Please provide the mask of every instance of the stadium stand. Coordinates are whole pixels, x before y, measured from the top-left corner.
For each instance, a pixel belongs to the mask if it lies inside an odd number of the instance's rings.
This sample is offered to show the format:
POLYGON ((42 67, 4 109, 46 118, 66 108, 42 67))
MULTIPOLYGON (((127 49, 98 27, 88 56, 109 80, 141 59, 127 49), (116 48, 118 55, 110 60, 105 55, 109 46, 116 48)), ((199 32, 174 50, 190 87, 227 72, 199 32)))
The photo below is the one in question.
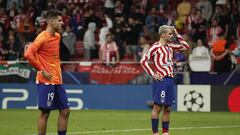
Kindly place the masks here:
MULTIPOLYGON (((106 23, 104 16, 104 14, 108 14, 109 18, 112 20, 113 26, 109 31, 114 34, 114 39, 118 46, 120 55, 120 62, 134 62, 134 56, 126 56, 125 45, 126 37, 128 37, 126 28, 138 28, 139 36, 146 36, 147 41, 151 44, 158 40, 157 31, 150 34, 146 27, 146 18, 150 13, 152 7, 156 7, 156 16, 159 17, 160 22, 155 22, 156 28, 160 26, 160 24, 167 24, 176 26, 182 35, 186 35, 189 37, 188 41, 192 43, 191 48, 194 49, 196 42, 194 39, 193 35, 199 35, 205 43, 208 43, 210 39, 214 38, 214 33, 209 31, 213 25, 211 20, 216 20, 218 24, 217 24, 223 31, 227 40, 227 45, 233 40, 237 42, 237 46, 239 49, 239 35, 240 31, 239 16, 239 1, 235 0, 218 2, 211 0, 206 0, 208 5, 198 7, 197 5, 204 5, 204 1, 200 0, 186 0, 190 3, 191 8, 195 8, 203 13, 205 11, 204 7, 212 6, 212 17, 204 24, 198 23, 199 19, 197 15, 193 13, 192 25, 190 31, 184 22, 179 22, 179 16, 176 10, 182 0, 166 0, 162 1, 154 0, 121 0, 113 1, 113 8, 105 7, 104 1, 88 0, 58 0, 60 1, 54 0, 26 0, 15 3, 11 1, 0 1, 0 40, 0 56, 1 64, 6 64, 10 59, 14 61, 24 61, 23 54, 25 44, 32 41, 38 33, 45 29, 46 25, 44 18, 44 13, 49 9, 58 9, 64 12, 63 20, 65 24, 63 26, 71 25, 72 31, 76 35, 77 39, 74 48, 76 53, 66 60, 62 66, 63 71, 81 72, 81 69, 78 62, 85 61, 84 54, 84 49, 83 36, 87 29, 88 23, 92 22, 96 24, 95 41, 96 39, 96 49, 93 53, 97 53, 100 47, 98 45, 100 29, 105 27, 106 23), (14 44, 9 44, 9 37, 13 37, 14 35, 15 39, 14 44), (133 18, 132 25, 134 26, 129 27, 129 18, 133 18), (210 32, 213 36, 209 35, 210 32), (201 35, 204 30, 205 32, 201 35)), ((185 54, 185 63, 191 63, 189 57, 190 51, 185 54)), ((199 62, 197 58, 193 61, 198 64, 190 64, 190 67, 198 67, 199 62)), ((93 62, 98 62, 97 54, 94 54, 93 62)), ((208 67, 202 71, 208 72, 209 70, 209 60, 208 61, 208 67)), ((194 72, 194 69, 188 68, 187 72, 194 72)), ((234 63, 231 70, 227 73, 234 71, 234 63)), ((212 46, 204 45, 210 50, 212 46)), ((190 16, 188 13, 186 16, 190 16)))

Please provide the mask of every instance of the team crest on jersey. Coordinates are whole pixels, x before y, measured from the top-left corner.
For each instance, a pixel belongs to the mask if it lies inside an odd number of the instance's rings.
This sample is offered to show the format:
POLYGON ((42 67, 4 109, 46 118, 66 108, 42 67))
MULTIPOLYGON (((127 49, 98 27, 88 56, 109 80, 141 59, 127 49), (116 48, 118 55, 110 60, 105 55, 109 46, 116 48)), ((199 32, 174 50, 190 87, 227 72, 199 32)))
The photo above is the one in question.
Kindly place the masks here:
POLYGON ((164 98, 159 99, 161 100, 161 103, 164 103, 165 102, 164 98))
POLYGON ((52 102, 50 101, 48 101, 47 104, 48 107, 51 106, 52 102))

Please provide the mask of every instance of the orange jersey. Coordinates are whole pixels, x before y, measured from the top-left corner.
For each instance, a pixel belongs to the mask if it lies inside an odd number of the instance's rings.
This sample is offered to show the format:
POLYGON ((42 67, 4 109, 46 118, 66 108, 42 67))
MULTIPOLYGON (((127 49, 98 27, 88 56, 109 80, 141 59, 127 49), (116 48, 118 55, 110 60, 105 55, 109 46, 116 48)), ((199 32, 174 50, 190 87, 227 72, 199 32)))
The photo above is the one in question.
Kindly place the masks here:
POLYGON ((43 31, 38 35, 34 41, 28 48, 26 51, 24 56, 26 57, 32 66, 38 70, 36 80, 37 83, 57 84, 62 84, 62 80, 60 62, 60 56, 59 52, 60 42, 60 35, 59 33, 55 33, 55 36, 51 35, 47 31, 43 31), (43 69, 52 75, 52 79, 50 80, 49 80, 42 76, 41 72, 39 71, 43 70, 43 69))

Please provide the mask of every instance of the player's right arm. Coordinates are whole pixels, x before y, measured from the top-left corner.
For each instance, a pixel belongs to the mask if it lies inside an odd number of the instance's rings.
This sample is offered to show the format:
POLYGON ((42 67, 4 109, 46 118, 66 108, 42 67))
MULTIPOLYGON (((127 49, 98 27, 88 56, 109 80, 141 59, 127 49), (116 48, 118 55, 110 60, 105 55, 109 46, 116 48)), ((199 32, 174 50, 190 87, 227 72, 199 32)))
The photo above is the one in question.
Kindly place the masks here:
POLYGON ((46 78, 50 80, 52 79, 52 76, 45 70, 43 66, 39 61, 36 56, 43 43, 41 40, 36 40, 32 43, 28 44, 25 50, 24 57, 28 60, 31 65, 39 71, 40 71, 42 75, 46 78))
POLYGON ((145 53, 144 54, 140 62, 141 62, 141 64, 144 70, 151 76, 156 80, 161 80, 162 78, 160 74, 154 73, 154 72, 149 65, 148 61, 151 59, 151 56, 152 58, 155 52, 155 50, 156 52, 158 48, 157 47, 153 45, 149 50, 145 53))
POLYGON ((153 54, 156 50, 153 44, 153 48, 152 46, 148 51, 146 51, 142 57, 141 61, 140 62, 143 68, 149 75, 153 76, 154 74, 154 73, 150 66, 149 65, 148 61, 150 60, 153 55, 153 54))
POLYGON ((45 70, 44 69, 44 68, 37 58, 36 56, 38 51, 39 51, 40 48, 42 43, 39 42, 41 41, 35 42, 37 41, 34 42, 27 45, 28 46, 26 50, 25 49, 24 57, 28 60, 31 65, 39 71, 45 70))

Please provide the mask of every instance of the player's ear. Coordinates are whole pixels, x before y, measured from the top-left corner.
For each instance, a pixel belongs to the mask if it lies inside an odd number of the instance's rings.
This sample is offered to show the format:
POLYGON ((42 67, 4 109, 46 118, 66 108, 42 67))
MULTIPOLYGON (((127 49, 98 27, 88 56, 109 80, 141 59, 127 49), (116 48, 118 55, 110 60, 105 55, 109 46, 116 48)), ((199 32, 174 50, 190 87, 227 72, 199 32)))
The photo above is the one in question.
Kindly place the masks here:
POLYGON ((50 19, 50 23, 53 24, 54 20, 53 22, 53 19, 50 19))
POLYGON ((48 18, 47 23, 52 24, 53 23, 53 19, 49 19, 48 18))
POLYGON ((164 39, 166 35, 165 31, 163 34, 162 32, 162 36, 164 39))

